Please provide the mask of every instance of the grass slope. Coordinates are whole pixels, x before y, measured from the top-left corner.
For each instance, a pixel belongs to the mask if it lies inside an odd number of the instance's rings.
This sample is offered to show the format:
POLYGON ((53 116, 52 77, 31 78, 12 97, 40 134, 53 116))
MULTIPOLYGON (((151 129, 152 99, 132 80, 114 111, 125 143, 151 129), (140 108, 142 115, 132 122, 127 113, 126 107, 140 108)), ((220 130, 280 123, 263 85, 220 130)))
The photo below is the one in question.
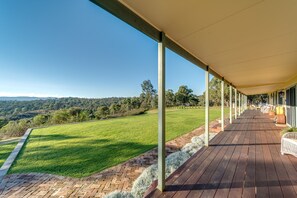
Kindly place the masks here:
POLYGON ((0 145, 0 167, 2 166, 5 161, 8 157, 15 147, 17 143, 18 142, 14 142, 12 143, 0 145))
MULTIPOLYGON (((157 111, 150 111, 147 114, 92 122, 88 122, 76 124, 68 124, 33 130, 25 147, 21 152, 18 159, 9 173, 39 172, 55 174, 74 177, 84 177, 103 170, 109 167, 116 165, 140 154, 157 146, 157 111)), ((166 111, 166 139, 167 141, 186 133, 204 124, 204 109, 171 109, 166 111)), ((212 108, 210 111, 210 120, 214 120, 220 116, 220 108, 212 108)))

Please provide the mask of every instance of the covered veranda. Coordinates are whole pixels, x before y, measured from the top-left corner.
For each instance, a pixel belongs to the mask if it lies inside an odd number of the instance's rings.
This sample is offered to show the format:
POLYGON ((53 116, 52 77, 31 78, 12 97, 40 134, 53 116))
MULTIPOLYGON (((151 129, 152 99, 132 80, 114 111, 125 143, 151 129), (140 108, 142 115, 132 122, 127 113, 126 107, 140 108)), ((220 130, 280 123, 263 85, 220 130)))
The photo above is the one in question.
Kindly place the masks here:
MULTIPOLYGON (((297 12, 297 2, 273 0, 269 1, 256 0, 224 1, 201 1, 191 0, 187 1, 169 0, 160 1, 156 0, 90 0, 96 4, 158 42, 158 98, 159 117, 158 142, 158 181, 157 190, 148 196, 182 197, 245 196, 296 196, 295 187, 297 178, 296 171, 297 163, 294 157, 279 155, 280 131, 269 118, 259 112, 247 110, 247 95, 264 94, 274 95, 277 100, 277 92, 284 90, 289 90, 290 99, 284 97, 284 106, 290 110, 290 124, 297 123, 296 108, 297 60, 297 28, 296 24, 297 12), (165 180, 165 64, 165 48, 170 49, 199 67, 205 71, 205 147, 169 178, 165 180), (222 131, 212 142, 208 142, 209 126, 209 96, 208 91, 210 74, 222 80, 221 99, 223 104, 224 83, 229 85, 230 101, 230 125, 226 128, 222 127, 222 131), (232 113, 232 105, 236 106, 232 113)), ((224 115, 222 110, 222 126, 224 115)))
POLYGON ((237 119, 232 124, 227 126, 224 132, 219 133, 214 139, 210 141, 210 145, 199 151, 189 160, 166 180, 166 187, 163 193, 158 189, 150 188, 147 197, 250 197, 297 197, 297 159, 289 155, 281 155, 280 150, 280 130, 269 117, 256 110, 247 110, 237 119))

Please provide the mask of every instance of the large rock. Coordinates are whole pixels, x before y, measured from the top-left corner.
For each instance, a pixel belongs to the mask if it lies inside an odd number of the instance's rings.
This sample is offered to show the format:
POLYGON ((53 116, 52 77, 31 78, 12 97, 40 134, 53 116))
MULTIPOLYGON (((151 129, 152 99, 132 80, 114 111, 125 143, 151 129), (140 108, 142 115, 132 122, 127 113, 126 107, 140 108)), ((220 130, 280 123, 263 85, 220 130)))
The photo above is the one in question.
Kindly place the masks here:
POLYGON ((157 164, 153 164, 144 170, 140 176, 134 181, 131 192, 134 197, 137 198, 141 198, 148 188, 157 178, 157 164))
POLYGON ((166 177, 167 177, 171 174, 178 168, 188 159, 190 158, 190 155, 187 153, 182 151, 178 151, 178 152, 173 153, 168 156, 165 161, 166 167, 166 177))
POLYGON ((192 136, 191 142, 202 146, 204 145, 204 139, 203 139, 199 136, 194 136, 193 138, 192 136))
POLYGON ((194 143, 189 143, 185 145, 181 150, 182 151, 189 154, 191 156, 195 154, 195 153, 203 147, 203 145, 201 145, 194 143))

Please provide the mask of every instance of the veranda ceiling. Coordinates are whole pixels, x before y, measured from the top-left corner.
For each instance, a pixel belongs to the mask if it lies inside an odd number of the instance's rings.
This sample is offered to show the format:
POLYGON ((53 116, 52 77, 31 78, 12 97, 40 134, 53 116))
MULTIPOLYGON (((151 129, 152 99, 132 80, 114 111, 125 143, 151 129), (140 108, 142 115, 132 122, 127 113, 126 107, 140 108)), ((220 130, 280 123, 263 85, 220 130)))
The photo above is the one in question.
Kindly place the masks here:
POLYGON ((163 31, 168 37, 188 52, 234 85, 240 91, 248 95, 262 93, 268 93, 283 87, 286 83, 297 76, 297 0, 265 0, 191 0, 119 0, 122 4, 159 31, 163 31))

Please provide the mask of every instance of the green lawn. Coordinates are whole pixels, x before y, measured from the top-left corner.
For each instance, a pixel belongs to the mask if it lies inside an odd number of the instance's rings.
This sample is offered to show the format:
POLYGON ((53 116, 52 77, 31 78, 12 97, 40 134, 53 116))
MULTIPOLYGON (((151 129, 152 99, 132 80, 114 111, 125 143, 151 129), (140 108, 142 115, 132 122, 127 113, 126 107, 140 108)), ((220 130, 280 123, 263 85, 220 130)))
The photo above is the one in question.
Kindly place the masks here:
MULTIPOLYGON (((10 173, 39 172, 55 174, 74 177, 85 177, 97 172, 125 161, 157 146, 157 111, 151 111, 143 115, 118 118, 114 119, 74 124, 68 124, 33 130, 28 141, 11 170, 10 173)), ((170 140, 188 132, 204 124, 204 109, 169 109, 166 113, 166 140, 170 140)), ((213 120, 220 117, 220 108, 212 108, 210 111, 210 119, 213 120)))
POLYGON ((14 142, 12 143, 1 145, 0 146, 0 167, 2 166, 5 161, 8 157, 15 147, 17 143, 18 142, 14 142))

